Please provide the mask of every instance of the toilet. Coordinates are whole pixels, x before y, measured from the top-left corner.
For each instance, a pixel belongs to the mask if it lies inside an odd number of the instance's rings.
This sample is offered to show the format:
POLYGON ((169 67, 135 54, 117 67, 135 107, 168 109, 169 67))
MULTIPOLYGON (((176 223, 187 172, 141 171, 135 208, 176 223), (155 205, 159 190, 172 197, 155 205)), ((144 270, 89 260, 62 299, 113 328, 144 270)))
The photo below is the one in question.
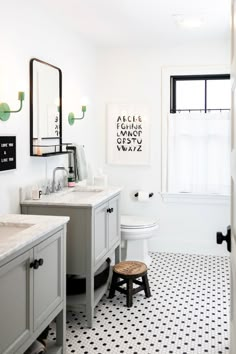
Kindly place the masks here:
POLYGON ((148 254, 148 247, 147 240, 157 236, 157 230, 159 227, 156 220, 152 218, 146 217, 135 216, 125 215, 121 215, 121 222, 120 222, 122 246, 122 260, 130 261, 131 260, 144 262, 149 267, 151 263, 151 258, 148 254))

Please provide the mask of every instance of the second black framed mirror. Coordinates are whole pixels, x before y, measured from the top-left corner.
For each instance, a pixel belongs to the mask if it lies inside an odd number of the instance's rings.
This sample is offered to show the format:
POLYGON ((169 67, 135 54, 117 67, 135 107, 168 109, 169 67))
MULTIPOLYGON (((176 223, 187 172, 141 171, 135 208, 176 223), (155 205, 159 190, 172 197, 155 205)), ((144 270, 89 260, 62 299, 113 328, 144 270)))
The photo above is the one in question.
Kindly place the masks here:
POLYGON ((68 153, 62 148, 68 144, 63 144, 62 139, 62 73, 61 69, 39 59, 34 58, 30 60, 30 156, 45 156, 57 154, 68 153))

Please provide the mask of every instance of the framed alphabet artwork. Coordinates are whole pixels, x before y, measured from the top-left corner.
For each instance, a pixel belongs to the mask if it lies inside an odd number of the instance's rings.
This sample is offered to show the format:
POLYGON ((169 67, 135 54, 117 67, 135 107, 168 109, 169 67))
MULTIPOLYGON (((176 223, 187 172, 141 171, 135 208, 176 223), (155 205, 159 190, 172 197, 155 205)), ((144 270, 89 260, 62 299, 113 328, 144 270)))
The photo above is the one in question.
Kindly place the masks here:
POLYGON ((113 164, 134 165, 149 165, 149 131, 148 110, 146 104, 109 103, 111 104, 107 104, 107 163, 113 164))

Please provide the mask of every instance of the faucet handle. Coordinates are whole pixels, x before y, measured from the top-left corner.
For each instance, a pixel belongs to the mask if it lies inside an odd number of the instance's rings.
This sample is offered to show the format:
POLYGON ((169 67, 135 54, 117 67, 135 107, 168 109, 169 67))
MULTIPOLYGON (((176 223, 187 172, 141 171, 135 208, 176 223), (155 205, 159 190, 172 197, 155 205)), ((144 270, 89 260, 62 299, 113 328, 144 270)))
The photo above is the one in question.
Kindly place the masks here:
POLYGON ((49 185, 47 185, 45 191, 45 195, 49 195, 50 193, 50 189, 49 185))

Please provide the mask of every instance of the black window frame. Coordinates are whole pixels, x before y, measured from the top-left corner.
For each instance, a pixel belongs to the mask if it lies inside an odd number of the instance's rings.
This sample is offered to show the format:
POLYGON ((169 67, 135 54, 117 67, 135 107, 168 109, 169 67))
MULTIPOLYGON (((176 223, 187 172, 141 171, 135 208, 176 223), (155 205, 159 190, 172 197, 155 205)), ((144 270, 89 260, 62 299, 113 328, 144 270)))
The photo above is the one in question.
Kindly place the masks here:
POLYGON ((204 111, 205 113, 210 110, 230 110, 228 109, 211 109, 207 107, 207 81, 212 80, 223 80, 230 79, 230 74, 209 74, 205 75, 178 75, 170 76, 170 113, 174 113, 184 111, 204 111), (204 91, 205 89, 204 102, 204 109, 176 109, 176 82, 179 81, 192 81, 195 80, 204 80, 205 82, 204 91))

